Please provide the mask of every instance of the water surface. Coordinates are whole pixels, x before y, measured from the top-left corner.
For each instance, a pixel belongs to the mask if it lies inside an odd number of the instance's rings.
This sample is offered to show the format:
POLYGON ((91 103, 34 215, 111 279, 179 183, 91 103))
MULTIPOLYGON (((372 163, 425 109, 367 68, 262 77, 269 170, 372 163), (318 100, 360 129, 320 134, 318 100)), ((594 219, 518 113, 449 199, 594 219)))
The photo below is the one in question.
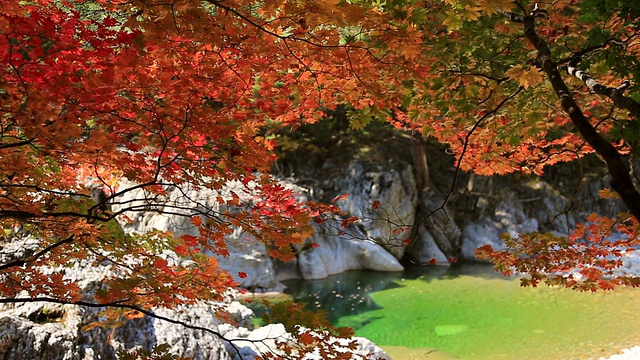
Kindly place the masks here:
POLYGON ((636 313, 640 307, 640 291, 636 289, 623 289, 605 293, 582 293, 550 287, 522 288, 516 279, 507 279, 496 273, 486 264, 460 264, 450 268, 442 267, 412 267, 402 273, 350 272, 315 281, 289 281, 287 292, 298 301, 306 302, 310 308, 325 309, 334 324, 353 327, 357 335, 367 337, 380 346, 398 346, 412 348, 433 348, 460 359, 597 359, 601 356, 609 356, 624 348, 640 344, 640 322, 636 313))

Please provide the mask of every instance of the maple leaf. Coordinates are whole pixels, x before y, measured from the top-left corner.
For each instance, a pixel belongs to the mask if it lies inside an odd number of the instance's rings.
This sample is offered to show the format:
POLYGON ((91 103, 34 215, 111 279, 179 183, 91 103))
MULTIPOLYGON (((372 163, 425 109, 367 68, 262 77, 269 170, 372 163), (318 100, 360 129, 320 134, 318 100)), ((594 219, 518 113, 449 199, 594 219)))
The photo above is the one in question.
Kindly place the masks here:
POLYGON ((199 216, 195 216, 191 218, 191 223, 196 226, 201 226, 202 224, 202 218, 199 216))
POLYGON ((461 15, 460 15, 455 12, 451 11, 447 11, 445 19, 442 22, 442 24, 451 30, 455 30, 460 29, 463 25, 464 23, 461 15))
POLYGON ((487 15, 492 15, 498 13, 502 11, 509 11, 514 5, 514 0, 482 0, 477 2, 477 6, 481 11, 487 15))
POLYGON ((610 189, 603 189, 599 191, 599 196, 603 199, 620 199, 620 195, 610 189))
POLYGON ((136 310, 133 310, 125 312, 124 316, 128 319, 131 320, 140 318, 144 317, 144 313, 141 312, 136 310))
POLYGON ((543 82, 542 72, 535 67, 530 67, 529 69, 525 69, 522 65, 516 65, 509 69, 505 74, 511 79, 517 82, 526 89, 527 88, 532 87, 543 82))

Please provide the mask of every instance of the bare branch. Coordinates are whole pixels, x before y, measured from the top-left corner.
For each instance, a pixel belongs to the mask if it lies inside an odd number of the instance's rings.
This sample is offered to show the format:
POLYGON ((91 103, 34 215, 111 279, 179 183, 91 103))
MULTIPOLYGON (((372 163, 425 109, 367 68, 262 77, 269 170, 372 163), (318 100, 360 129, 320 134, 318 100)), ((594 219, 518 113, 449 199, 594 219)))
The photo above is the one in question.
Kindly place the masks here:
POLYGON ((73 242, 74 238, 74 234, 68 237, 55 243, 48 246, 37 253, 26 258, 17 259, 8 263, 0 265, 0 271, 2 271, 12 267, 17 267, 22 266, 29 262, 32 262, 36 260, 40 257, 61 246, 65 244, 73 242))

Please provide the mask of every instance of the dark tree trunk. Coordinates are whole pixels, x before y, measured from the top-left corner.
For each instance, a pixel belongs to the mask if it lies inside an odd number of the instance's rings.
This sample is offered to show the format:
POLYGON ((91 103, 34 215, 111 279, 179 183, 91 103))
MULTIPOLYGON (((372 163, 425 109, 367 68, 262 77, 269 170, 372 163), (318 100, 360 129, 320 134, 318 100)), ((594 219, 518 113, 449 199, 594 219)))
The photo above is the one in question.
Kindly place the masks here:
POLYGON ((422 193, 424 191, 430 190, 431 184, 429 169, 427 159, 426 140, 420 135, 414 135, 412 142, 412 149, 413 163, 415 174, 416 185, 418 193, 422 193))

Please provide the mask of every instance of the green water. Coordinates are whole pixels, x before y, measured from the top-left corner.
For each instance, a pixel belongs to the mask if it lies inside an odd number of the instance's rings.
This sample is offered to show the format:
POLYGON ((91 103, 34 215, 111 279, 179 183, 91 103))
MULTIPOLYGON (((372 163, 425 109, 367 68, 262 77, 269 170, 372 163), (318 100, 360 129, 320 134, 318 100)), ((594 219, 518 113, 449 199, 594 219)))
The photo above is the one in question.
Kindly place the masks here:
POLYGON ((330 320, 337 325, 353 327, 358 336, 365 336, 381 346, 400 346, 412 348, 434 348, 460 359, 597 359, 601 356, 610 356, 623 348, 640 345, 640 321, 636 313, 640 306, 640 291, 629 289, 605 293, 580 293, 549 287, 521 288, 516 280, 504 278, 493 272, 489 266, 467 264, 449 268, 437 267, 415 268, 399 273, 350 272, 319 281, 287 282, 287 292, 299 301, 304 301, 312 308, 321 308, 329 312, 330 320))

